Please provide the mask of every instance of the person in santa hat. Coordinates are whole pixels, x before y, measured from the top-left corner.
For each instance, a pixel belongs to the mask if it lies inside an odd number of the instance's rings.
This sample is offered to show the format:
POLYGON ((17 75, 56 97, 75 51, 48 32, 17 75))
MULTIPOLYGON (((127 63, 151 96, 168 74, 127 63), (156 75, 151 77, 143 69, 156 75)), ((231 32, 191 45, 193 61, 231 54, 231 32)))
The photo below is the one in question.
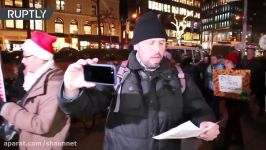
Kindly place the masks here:
POLYGON ((27 39, 22 46, 23 54, 22 62, 25 67, 25 76, 23 86, 26 92, 25 96, 21 99, 20 104, 10 102, 6 103, 2 102, 0 105, 1 115, 10 123, 20 130, 19 141, 27 143, 28 142, 34 143, 43 142, 43 145, 38 144, 34 145, 30 144, 21 144, 20 149, 37 150, 63 149, 62 145, 55 144, 58 142, 64 142, 70 126, 70 118, 62 112, 58 106, 57 95, 57 91, 59 88, 63 78, 63 71, 55 67, 54 64, 53 56, 55 52, 52 45, 56 41, 56 37, 50 35, 44 32, 34 31, 31 35, 31 39, 27 39))
MULTIPOLYGON (((242 104, 243 106, 243 101, 235 99, 229 98, 225 98, 225 105, 227 110, 228 116, 227 123, 225 129, 225 136, 224 147, 225 145, 227 149, 228 148, 231 146, 237 147, 238 148, 243 149, 243 139, 240 121, 240 118, 242 114, 242 108, 243 110, 242 104)), ((224 63, 225 69, 240 69, 238 58, 238 55, 236 51, 233 51, 227 55, 224 59, 224 63)))

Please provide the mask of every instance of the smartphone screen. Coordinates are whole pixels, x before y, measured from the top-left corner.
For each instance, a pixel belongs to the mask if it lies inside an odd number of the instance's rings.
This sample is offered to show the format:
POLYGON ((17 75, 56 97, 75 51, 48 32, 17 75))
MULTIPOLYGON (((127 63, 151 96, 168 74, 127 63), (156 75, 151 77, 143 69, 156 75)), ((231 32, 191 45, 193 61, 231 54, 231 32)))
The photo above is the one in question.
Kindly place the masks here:
POLYGON ((84 68, 84 77, 86 81, 93 82, 101 84, 110 85, 115 85, 116 83, 116 70, 115 66, 111 65, 103 64, 95 64, 91 65, 85 65, 84 68))

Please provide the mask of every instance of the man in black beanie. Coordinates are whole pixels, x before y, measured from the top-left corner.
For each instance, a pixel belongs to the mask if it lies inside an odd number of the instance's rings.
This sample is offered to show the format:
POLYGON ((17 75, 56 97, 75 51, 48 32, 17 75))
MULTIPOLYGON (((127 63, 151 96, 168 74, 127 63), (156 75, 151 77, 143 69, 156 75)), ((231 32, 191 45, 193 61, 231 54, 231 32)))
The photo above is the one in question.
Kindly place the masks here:
POLYGON ((69 66, 64 75, 64 83, 60 91, 59 100, 62 109, 65 113, 79 116, 84 115, 91 115, 102 110, 109 109, 105 132, 105 137, 104 150, 175 150, 180 149, 180 140, 154 140, 153 136, 163 133, 179 125, 185 121, 190 120, 201 128, 209 128, 207 131, 199 135, 198 138, 208 141, 215 139, 219 133, 219 126, 210 120, 214 120, 213 114, 202 96, 199 89, 189 77, 185 76, 186 80, 186 88, 184 92, 181 91, 181 86, 177 71, 171 67, 167 59, 163 58, 166 48, 167 35, 163 26, 159 21, 155 12, 147 12, 138 19, 135 26, 132 42, 134 45, 134 50, 129 56, 128 61, 128 65, 123 66, 125 70, 116 86, 112 87, 103 86, 90 82, 84 81, 83 69, 83 65, 98 63, 98 58, 84 60, 80 60, 69 66))

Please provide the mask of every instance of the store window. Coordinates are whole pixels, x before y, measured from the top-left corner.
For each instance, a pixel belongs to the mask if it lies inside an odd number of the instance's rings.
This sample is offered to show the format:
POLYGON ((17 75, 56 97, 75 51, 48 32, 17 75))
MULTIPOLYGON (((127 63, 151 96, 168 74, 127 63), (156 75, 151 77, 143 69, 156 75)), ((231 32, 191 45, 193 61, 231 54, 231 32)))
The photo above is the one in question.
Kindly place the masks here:
POLYGON ((55 21, 55 32, 58 33, 63 33, 64 23, 62 19, 61 18, 57 18, 55 21))
POLYGON ((78 23, 74 18, 72 21, 71 19, 70 26, 70 33, 73 34, 77 34, 78 32, 78 23))

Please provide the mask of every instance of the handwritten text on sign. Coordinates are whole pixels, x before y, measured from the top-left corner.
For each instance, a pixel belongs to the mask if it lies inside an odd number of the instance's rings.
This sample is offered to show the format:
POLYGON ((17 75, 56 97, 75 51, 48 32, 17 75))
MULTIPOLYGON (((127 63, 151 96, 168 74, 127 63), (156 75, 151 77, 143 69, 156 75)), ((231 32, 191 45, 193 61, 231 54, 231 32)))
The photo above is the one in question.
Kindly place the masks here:
POLYGON ((218 75, 219 83, 219 91, 223 92, 234 93, 240 94, 242 91, 242 76, 225 75, 218 75))

